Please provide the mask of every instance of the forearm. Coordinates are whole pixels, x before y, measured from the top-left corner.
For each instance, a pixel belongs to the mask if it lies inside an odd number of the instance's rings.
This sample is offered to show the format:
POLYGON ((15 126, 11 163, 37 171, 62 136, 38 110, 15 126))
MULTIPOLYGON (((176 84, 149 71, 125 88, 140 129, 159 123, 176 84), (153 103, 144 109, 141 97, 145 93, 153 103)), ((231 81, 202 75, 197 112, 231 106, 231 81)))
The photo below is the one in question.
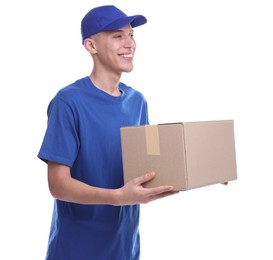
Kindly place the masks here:
POLYGON ((152 172, 136 178, 130 181, 122 187, 117 189, 107 189, 94 187, 75 179, 71 177, 70 170, 68 166, 63 165, 52 162, 48 162, 48 180, 50 192, 54 198, 64 201, 82 204, 105 204, 118 206, 125 205, 130 205, 146 203, 177 193, 178 192, 173 191, 173 186, 161 186, 153 188, 143 188, 142 184, 146 183, 155 177, 155 173, 152 172))
POLYGON ((48 178, 49 188, 51 193, 53 197, 59 200, 76 203, 83 204, 101 204, 118 205, 119 189, 106 189, 94 187, 75 179, 71 177, 69 167, 52 162, 48 162, 48 178))
POLYGON ((51 188, 50 190, 53 197, 60 200, 70 202, 82 204, 106 204, 113 205, 117 204, 117 190, 106 189, 94 187, 86 184, 72 178, 67 180, 57 187, 55 189, 51 188))

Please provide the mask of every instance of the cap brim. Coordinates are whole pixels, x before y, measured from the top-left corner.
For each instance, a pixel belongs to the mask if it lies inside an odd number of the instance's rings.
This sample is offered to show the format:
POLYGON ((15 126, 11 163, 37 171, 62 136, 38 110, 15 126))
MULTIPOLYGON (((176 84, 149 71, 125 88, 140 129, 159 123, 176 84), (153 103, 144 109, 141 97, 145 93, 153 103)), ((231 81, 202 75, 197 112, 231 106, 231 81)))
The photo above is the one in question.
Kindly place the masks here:
POLYGON ((121 18, 110 24, 109 24, 100 30, 101 31, 116 30, 121 28, 129 24, 131 24, 132 28, 145 24, 147 21, 146 17, 145 17, 141 15, 133 15, 135 16, 130 16, 122 18, 121 18))

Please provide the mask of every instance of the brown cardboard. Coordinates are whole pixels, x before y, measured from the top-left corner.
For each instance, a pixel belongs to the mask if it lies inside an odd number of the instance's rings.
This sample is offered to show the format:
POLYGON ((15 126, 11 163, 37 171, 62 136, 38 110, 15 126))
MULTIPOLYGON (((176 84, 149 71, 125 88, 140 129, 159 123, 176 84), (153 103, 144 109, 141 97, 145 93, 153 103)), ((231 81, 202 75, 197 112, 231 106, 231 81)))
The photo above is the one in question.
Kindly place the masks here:
POLYGON ((234 124, 233 120, 220 120, 214 121, 187 122, 129 127, 121 127, 121 133, 122 151, 124 178, 125 183, 132 179, 152 171, 156 171, 156 178, 145 184, 144 187, 153 187, 163 185, 173 185, 176 190, 182 191, 209 185, 231 181, 237 179, 234 131, 234 124))

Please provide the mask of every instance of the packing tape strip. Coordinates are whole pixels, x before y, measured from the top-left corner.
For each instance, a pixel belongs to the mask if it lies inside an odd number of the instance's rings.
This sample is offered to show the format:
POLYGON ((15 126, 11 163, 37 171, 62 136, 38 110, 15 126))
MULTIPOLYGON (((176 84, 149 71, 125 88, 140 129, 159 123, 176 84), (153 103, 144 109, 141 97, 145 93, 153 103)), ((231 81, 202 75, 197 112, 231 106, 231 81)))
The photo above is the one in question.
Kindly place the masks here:
POLYGON ((159 132, 158 125, 147 125, 146 124, 145 129, 146 145, 147 155, 160 155, 160 149, 159 136, 159 132))

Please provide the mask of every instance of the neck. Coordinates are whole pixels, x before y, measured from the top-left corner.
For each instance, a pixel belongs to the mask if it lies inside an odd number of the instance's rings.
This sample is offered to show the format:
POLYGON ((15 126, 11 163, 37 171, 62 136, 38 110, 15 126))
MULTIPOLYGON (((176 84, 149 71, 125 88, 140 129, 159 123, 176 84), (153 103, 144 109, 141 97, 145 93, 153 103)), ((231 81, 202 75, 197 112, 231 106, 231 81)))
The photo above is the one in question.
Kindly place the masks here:
POLYGON ((120 96, 121 94, 119 87, 120 76, 114 76, 116 75, 109 76, 109 74, 106 76, 102 75, 104 74, 97 75, 97 73, 93 70, 89 77, 94 85, 99 89, 113 96, 120 96))

